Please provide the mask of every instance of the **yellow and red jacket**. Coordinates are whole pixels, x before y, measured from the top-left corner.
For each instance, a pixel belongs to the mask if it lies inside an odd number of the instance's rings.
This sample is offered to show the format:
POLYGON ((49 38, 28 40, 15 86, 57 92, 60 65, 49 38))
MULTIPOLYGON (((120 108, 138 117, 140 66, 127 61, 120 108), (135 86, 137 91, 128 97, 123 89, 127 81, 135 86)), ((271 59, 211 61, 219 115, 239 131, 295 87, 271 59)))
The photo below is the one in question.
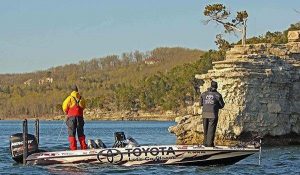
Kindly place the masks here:
POLYGON ((67 117, 76 116, 83 116, 83 111, 85 108, 86 103, 84 99, 78 92, 74 91, 64 100, 62 107, 63 111, 69 116, 67 117))

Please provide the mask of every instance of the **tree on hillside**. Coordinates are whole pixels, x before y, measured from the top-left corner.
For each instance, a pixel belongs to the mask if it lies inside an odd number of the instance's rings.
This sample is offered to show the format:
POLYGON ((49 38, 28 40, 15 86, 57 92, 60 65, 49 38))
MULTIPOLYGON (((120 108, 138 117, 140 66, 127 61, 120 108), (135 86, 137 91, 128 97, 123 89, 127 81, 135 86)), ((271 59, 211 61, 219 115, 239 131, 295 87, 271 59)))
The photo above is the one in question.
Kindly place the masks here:
POLYGON ((128 66, 131 62, 132 64, 133 60, 132 55, 131 55, 128 53, 122 53, 121 60, 123 66, 128 66))
POLYGON ((142 62, 143 61, 143 57, 144 57, 142 52, 140 52, 136 50, 133 54, 134 54, 135 61, 138 63, 142 62))
POLYGON ((248 16, 248 13, 245 11, 238 11, 236 15, 231 21, 227 19, 229 18, 231 14, 229 10, 222 4, 214 4, 210 5, 207 5, 204 10, 204 15, 210 18, 205 22, 208 23, 214 21, 218 23, 223 25, 225 30, 225 33, 240 32, 242 35, 242 45, 245 45, 246 43, 246 30, 247 26, 246 24, 248 16))
MULTIPOLYGON (((264 43, 282 44, 286 43, 288 42, 288 38, 287 36, 289 31, 300 30, 300 22, 296 22, 298 23, 292 24, 291 23, 290 27, 282 32, 277 31, 273 32, 271 32, 269 31, 264 34, 265 35, 255 36, 247 39, 247 43, 251 44, 264 43)), ((239 42, 238 43, 239 45, 239 42)))
POLYGON ((223 38, 221 34, 217 34, 219 35, 216 35, 216 39, 215 44, 219 47, 217 48, 221 51, 227 52, 225 51, 229 50, 232 46, 229 42, 224 39, 223 38))

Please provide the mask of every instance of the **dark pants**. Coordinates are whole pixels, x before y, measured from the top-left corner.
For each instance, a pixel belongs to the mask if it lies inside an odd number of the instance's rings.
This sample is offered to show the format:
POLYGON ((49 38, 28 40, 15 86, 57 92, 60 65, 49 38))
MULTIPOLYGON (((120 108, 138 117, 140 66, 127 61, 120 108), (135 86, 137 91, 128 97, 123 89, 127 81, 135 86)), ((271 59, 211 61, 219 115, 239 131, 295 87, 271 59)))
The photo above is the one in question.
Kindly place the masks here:
POLYGON ((84 120, 82 116, 77 116, 75 117, 68 117, 66 123, 66 124, 68 128, 68 133, 69 137, 76 137, 76 132, 77 130, 77 134, 78 138, 84 136, 84 120))
POLYGON ((206 146, 213 147, 214 145, 214 140, 216 128, 217 126, 218 118, 203 118, 203 124, 204 136, 203 145, 206 146))

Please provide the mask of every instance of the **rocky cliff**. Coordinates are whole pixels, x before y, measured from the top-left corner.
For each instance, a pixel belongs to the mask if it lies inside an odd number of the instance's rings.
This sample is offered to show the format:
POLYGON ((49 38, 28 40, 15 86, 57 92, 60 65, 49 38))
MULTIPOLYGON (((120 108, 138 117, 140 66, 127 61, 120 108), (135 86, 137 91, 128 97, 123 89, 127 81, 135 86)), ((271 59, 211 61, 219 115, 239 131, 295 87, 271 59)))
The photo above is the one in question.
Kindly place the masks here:
MULTIPOLYGON (((289 43, 280 45, 272 44, 259 44, 242 46, 237 45, 226 53, 226 59, 223 61, 213 62, 213 69, 206 74, 195 77, 204 80, 205 84, 199 88, 204 92, 209 86, 211 80, 217 81, 219 85, 218 91, 223 95, 226 104, 224 109, 220 111, 219 121, 216 133, 216 144, 232 144, 237 141, 241 141, 248 140, 256 136, 262 136, 265 144, 300 144, 300 42, 299 31, 288 33, 289 39, 289 43)), ((203 134, 201 114, 194 116, 185 116, 176 118, 177 125, 169 128, 169 131, 177 136, 177 142, 180 144, 195 144, 202 143, 203 134)))

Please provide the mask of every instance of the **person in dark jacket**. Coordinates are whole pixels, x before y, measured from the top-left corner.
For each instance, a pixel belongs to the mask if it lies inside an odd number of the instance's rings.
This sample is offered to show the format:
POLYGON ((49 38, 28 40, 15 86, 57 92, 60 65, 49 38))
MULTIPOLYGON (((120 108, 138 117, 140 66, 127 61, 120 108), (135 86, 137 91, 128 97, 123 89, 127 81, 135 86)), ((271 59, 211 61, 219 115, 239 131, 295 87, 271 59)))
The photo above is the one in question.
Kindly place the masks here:
POLYGON ((200 106, 203 106, 202 112, 204 136, 203 145, 209 147, 214 147, 214 140, 216 128, 217 126, 219 109, 222 109, 225 105, 222 96, 217 90, 218 86, 217 82, 213 81, 212 80, 211 85, 211 86, 208 90, 201 94, 200 99, 200 106))

